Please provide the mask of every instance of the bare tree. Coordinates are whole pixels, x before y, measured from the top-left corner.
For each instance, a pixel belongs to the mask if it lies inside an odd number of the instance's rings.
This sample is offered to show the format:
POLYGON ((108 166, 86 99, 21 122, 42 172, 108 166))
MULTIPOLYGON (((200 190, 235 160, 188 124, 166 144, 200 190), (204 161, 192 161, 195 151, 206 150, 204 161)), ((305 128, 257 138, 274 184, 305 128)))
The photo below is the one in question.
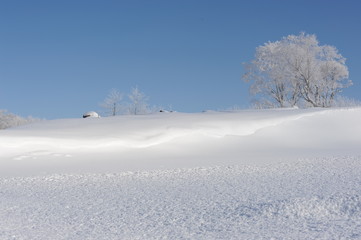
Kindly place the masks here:
POLYGON ((136 115, 141 114, 145 114, 150 112, 150 110, 149 106, 147 102, 148 101, 148 97, 136 87, 134 88, 133 88, 130 95, 128 95, 130 102, 128 108, 129 114, 136 115))
POLYGON ((105 109, 105 114, 108 116, 113 116, 117 115, 122 111, 124 107, 121 102, 123 98, 123 94, 122 94, 116 89, 111 89, 105 100, 99 105, 105 109))

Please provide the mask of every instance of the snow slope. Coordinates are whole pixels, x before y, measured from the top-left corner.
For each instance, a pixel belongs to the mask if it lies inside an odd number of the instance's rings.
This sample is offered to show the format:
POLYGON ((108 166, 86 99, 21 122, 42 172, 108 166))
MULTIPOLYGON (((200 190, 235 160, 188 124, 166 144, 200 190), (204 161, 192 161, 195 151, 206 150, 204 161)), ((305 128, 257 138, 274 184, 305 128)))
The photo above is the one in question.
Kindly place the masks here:
POLYGON ((192 114, 178 113, 163 113, 151 115, 82 119, 71 119, 47 121, 18 128, 2 131, 0 135, 0 175, 26 175, 37 174, 87 172, 92 173, 134 170, 161 169, 221 165, 268 163, 272 160, 288 159, 288 160, 311 156, 355 155, 359 153, 360 134, 361 128, 359 122, 361 109, 352 109, 326 110, 312 109, 310 110, 279 110, 227 112, 212 112, 192 114))
POLYGON ((191 114, 179 113, 163 113, 139 116, 124 116, 94 119, 70 119, 47 121, 0 132, 0 239, 272 239, 361 239, 361 108, 347 109, 318 109, 248 110, 236 112, 211 112, 191 114))

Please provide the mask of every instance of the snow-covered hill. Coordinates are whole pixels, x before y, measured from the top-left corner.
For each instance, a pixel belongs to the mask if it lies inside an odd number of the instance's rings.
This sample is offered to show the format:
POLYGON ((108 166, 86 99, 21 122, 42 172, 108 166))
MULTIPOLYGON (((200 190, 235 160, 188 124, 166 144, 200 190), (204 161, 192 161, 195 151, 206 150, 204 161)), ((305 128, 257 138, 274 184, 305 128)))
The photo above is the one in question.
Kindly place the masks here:
POLYGON ((234 239, 297 239, 314 238, 329 239, 336 238, 357 239, 361 237, 361 108, 347 109, 318 109, 248 110, 236 112, 174 113, 161 113, 151 115, 45 121, 0 132, 0 239, 234 239))

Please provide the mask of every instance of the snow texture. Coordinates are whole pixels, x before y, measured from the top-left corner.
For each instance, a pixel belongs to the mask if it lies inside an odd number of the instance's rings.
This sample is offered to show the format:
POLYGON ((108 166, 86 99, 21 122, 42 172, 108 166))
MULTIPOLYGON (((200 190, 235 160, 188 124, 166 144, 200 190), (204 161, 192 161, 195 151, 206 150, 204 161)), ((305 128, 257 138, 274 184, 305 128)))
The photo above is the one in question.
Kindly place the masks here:
POLYGON ((359 123, 361 109, 307 110, 280 110, 225 112, 211 112, 196 114, 175 113, 90 119, 68 119, 43 122, 0 132, 0 239, 333 239, 361 239, 361 127, 359 123))

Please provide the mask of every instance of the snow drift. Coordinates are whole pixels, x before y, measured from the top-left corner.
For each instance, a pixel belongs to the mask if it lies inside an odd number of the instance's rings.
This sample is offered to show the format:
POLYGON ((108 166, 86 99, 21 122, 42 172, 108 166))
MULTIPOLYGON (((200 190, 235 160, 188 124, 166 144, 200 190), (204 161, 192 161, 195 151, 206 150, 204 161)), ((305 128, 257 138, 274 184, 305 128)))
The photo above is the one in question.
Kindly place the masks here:
POLYGON ((45 121, 0 132, 0 239, 43 239, 45 235, 50 239, 311 239, 359 239, 361 235, 361 123, 361 108, 347 109, 314 109, 248 110, 236 112, 174 113, 163 113, 148 115, 85 119, 70 119, 45 121))
POLYGON ((313 156, 358 154, 361 140, 361 127, 359 123, 361 116, 361 109, 339 109, 335 110, 313 109, 304 110, 292 109, 285 110, 267 110, 261 111, 253 110, 234 112, 212 112, 188 114, 184 113, 163 113, 148 115, 111 117, 107 118, 73 119, 46 121, 0 132, 0 154, 1 174, 62 173, 78 171, 93 172, 127 170, 139 170, 182 167, 189 167, 237 164, 268 163, 273 160, 288 159, 297 159, 301 157, 313 156))

